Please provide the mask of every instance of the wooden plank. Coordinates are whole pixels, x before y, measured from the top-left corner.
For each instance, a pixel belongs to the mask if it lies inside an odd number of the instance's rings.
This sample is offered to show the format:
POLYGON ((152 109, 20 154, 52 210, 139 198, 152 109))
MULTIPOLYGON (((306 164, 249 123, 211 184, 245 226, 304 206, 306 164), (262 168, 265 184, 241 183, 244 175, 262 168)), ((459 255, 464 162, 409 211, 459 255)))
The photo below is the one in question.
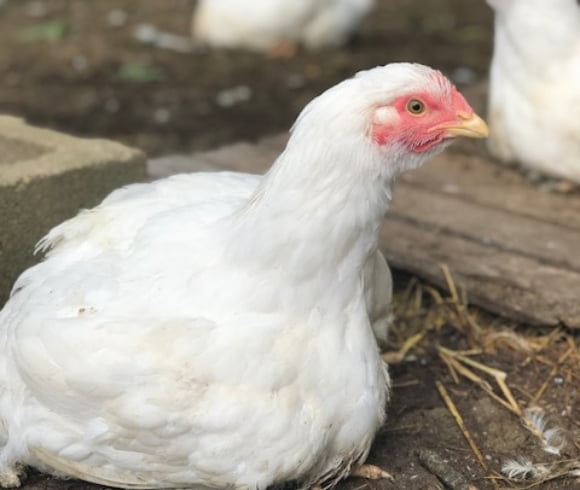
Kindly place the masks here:
POLYGON ((394 187, 393 206, 390 212, 418 225, 425 224, 447 233, 454 234, 485 245, 491 249, 534 258, 539 262, 546 263, 580 272, 580 228, 574 229, 513 212, 499 207, 484 206, 457 194, 447 195, 427 188, 411 186, 401 181, 394 187))
POLYGON ((529 182, 527 178, 515 170, 502 166, 482 157, 448 152, 437 157, 422 168, 404 175, 400 181, 413 185, 460 197, 464 200, 492 208, 500 208, 524 216, 528 216, 567 227, 580 228, 580 194, 561 194, 550 192, 543 192, 529 182))
POLYGON ((442 264, 448 265, 457 283, 465 289, 470 302, 506 317, 536 325, 555 325, 561 323, 573 328, 580 328, 580 304, 578 300, 580 288, 580 274, 539 262, 532 258, 493 248, 426 224, 419 224, 394 215, 389 215, 381 232, 381 247, 390 265, 409 271, 442 287, 446 287, 441 268, 442 264))

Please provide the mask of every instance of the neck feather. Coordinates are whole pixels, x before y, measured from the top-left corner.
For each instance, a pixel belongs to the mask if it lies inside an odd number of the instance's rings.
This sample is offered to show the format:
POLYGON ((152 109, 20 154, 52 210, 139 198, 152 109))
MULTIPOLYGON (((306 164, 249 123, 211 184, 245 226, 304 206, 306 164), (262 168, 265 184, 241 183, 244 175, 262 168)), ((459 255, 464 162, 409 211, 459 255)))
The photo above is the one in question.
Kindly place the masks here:
POLYGON ((232 244, 232 251, 237 260, 254 261, 262 267, 283 268, 287 277, 302 281, 307 275, 328 276, 359 274, 368 257, 376 250, 380 225, 389 203, 391 174, 378 153, 361 141, 355 142, 342 139, 337 144, 325 145, 322 140, 304 141, 304 137, 298 138, 293 137, 284 152, 265 176, 261 184, 249 201, 236 215, 236 237, 246 237, 232 244), (362 148, 358 152, 351 148, 362 148))

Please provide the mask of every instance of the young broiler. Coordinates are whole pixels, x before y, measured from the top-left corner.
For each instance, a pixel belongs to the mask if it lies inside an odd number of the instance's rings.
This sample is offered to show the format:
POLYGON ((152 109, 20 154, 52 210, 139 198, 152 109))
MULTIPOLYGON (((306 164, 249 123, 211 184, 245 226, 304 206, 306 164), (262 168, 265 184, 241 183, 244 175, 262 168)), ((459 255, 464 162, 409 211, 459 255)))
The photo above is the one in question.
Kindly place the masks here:
POLYGON ((494 52, 490 71, 489 120, 491 131, 489 142, 491 152, 502 161, 518 161, 522 166, 552 175, 580 182, 580 6, 577 0, 487 0, 495 12, 495 31, 494 52))
POLYGON ((352 36, 358 26, 374 5, 375 0, 200 0, 194 13, 192 31, 194 40, 216 47, 241 48, 278 54, 291 53, 299 43, 310 49, 342 45, 352 36))
POLYGON ((229 172, 180 175, 153 183, 132 185, 112 193, 103 203, 54 228, 39 245, 49 253, 43 262, 23 272, 0 316, 0 480, 3 486, 18 486, 20 464, 105 485, 127 488, 261 488, 292 481, 302 489, 317 484, 328 487, 350 474, 385 475, 363 465, 377 430, 384 421, 390 381, 370 325, 376 308, 374 286, 388 283, 388 270, 377 250, 379 229, 390 198, 392 180, 403 171, 416 168, 458 136, 482 138, 488 128, 445 77, 426 66, 403 63, 374 68, 336 85, 311 102, 299 116, 286 149, 264 177, 229 172))

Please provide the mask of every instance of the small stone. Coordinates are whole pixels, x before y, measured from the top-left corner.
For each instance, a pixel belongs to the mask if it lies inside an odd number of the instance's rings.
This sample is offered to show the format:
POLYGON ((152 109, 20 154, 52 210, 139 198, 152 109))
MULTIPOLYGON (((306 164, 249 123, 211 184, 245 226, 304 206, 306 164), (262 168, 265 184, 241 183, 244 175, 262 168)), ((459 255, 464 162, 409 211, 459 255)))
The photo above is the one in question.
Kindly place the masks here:
POLYGON ((88 65, 88 60, 85 56, 81 55, 75 55, 71 60, 71 64, 73 68, 77 71, 83 71, 87 69, 88 65))
POLYGON ((128 13, 121 9, 114 9, 108 12, 106 20, 108 25, 112 27, 120 27, 124 26, 127 22, 128 18, 128 13))
POLYGON ((218 106, 226 108, 231 107, 240 103, 250 100, 252 95, 252 91, 248 86, 244 85, 240 85, 232 88, 223 90, 219 92, 216 96, 216 102, 218 106))
POLYGON ((150 24, 139 24, 134 31, 134 35, 137 40, 145 44, 155 44, 159 36, 159 32, 157 28, 150 24))
POLYGON ((161 107, 154 110, 154 120, 159 124, 166 124, 171 118, 171 112, 169 109, 161 107))
POLYGON ((187 53, 191 52, 192 48, 191 40, 187 37, 160 30, 156 26, 149 24, 140 24, 134 29, 133 36, 141 43, 155 46, 160 48, 182 53, 187 53))

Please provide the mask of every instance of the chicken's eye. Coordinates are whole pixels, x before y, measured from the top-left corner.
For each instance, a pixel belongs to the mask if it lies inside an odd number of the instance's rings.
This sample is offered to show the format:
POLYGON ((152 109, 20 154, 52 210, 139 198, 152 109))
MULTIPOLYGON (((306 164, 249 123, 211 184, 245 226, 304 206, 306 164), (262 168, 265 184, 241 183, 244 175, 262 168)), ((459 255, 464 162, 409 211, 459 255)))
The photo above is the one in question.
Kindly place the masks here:
POLYGON ((407 110, 410 114, 414 115, 418 115, 422 114, 425 110, 425 105, 421 100, 415 99, 410 99, 407 103, 407 110))

